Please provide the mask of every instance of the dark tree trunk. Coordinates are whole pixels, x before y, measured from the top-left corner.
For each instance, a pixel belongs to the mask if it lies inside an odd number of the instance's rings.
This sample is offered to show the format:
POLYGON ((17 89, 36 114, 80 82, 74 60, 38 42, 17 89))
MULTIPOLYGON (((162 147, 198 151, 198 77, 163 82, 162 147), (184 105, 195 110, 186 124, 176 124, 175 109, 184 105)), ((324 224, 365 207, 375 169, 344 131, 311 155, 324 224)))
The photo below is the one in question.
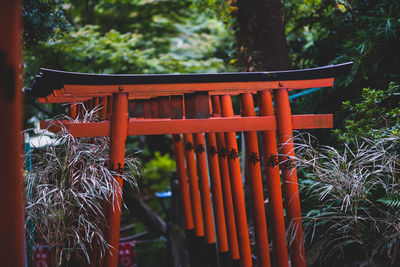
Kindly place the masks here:
POLYGON ((238 62, 243 72, 244 71, 284 70, 290 69, 290 63, 284 28, 284 19, 280 0, 238 0, 236 15, 237 22, 235 30, 236 34, 238 57, 238 62))

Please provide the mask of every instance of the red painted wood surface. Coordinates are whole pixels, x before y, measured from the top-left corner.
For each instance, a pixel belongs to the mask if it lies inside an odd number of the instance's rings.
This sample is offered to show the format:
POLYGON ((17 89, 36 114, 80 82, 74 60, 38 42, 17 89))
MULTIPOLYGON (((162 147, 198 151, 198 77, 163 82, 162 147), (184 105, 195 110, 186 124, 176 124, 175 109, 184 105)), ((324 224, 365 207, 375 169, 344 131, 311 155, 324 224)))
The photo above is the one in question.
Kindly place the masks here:
MULTIPOLYGON (((304 246, 303 239, 303 235, 301 219, 301 214, 299 194, 298 187, 297 172, 292 163, 283 165, 289 165, 289 167, 281 168, 285 195, 287 216, 296 234, 296 235, 290 247, 292 263, 294 267, 306 267, 304 246)), ((282 157, 281 160, 288 160, 288 157, 294 156, 294 147, 292 139, 292 127, 290 118, 291 116, 291 112, 289 102, 288 91, 285 89, 281 89, 276 91, 274 96, 278 129, 278 134, 280 150, 280 154, 289 155, 285 157, 282 157)))
MULTIPOLYGON (((215 117, 207 119, 185 119, 181 120, 165 119, 129 119, 127 133, 127 135, 150 135, 173 134, 185 133, 208 132, 252 131, 264 131, 277 130, 275 116, 251 117, 236 117, 224 118, 215 117)), ((110 129, 110 121, 92 122, 79 122, 75 123, 70 121, 60 121, 70 132, 73 136, 78 137, 107 136, 110 129)), ((332 128, 333 118, 331 114, 323 114, 321 115, 292 115, 292 121, 293 129, 304 129, 327 128, 332 128)), ((59 127, 54 126, 48 130, 58 133, 59 127)), ((47 128, 47 121, 41 121, 41 128, 47 128)))
POLYGON ((320 87, 328 87, 333 85, 334 78, 328 78, 324 79, 303 80, 287 81, 242 82, 210 83, 189 83, 167 84, 147 84, 125 85, 64 85, 64 90, 65 94, 70 94, 78 96, 93 94, 97 95, 102 94, 109 94, 121 92, 130 93, 130 97, 151 97, 163 95, 169 95, 191 93, 202 91, 206 91, 212 94, 225 94, 254 93, 261 90, 270 89, 278 89, 283 88, 290 89, 302 89, 320 87))
MULTIPOLYGON (((111 168, 115 169, 121 166, 124 167, 124 161, 126 137, 128 116, 128 99, 127 94, 122 93, 114 95, 113 111, 112 114, 111 123, 112 125, 110 133, 111 140, 110 141, 110 164, 111 168)), ((120 227, 121 205, 122 190, 123 180, 118 175, 115 179, 117 183, 115 189, 118 197, 114 198, 113 207, 109 211, 108 223, 109 227, 106 232, 106 240, 112 247, 109 253, 106 254, 104 265, 108 267, 115 267, 118 263, 118 255, 119 237, 120 227)))
MULTIPOLYGON (((204 138, 202 133, 196 133, 192 135, 193 139, 193 147, 191 150, 195 152, 198 181, 201 197, 201 203, 205 233, 205 239, 208 244, 215 243, 215 233, 214 229, 213 216, 208 177, 208 173, 205 150, 204 138)), ((189 122, 191 118, 209 116, 208 105, 204 106, 204 104, 208 95, 200 94, 188 94, 184 96, 185 115, 189 122)))
POLYGON ((21 31, 21 5, 20 1, 0 1, 0 26, 1 30, 0 45, 0 52, 1 56, 0 65, 2 78, 0 78, 0 123, 1 127, 0 150, 0 167, 1 171, 0 178, 0 208, 3 214, 0 223, 0 257, 2 266, 13 266, 20 267, 24 266, 24 217, 22 192, 24 192, 22 178, 22 137, 21 133, 22 129, 22 101, 21 94, 22 82, 20 77, 22 77, 21 65, 21 42, 22 38, 21 31))
POLYGON ((218 246, 219 252, 227 252, 229 249, 226 226, 223 197, 222 192, 220 172, 219 165, 217 149, 216 138, 215 133, 206 133, 207 157, 210 173, 210 178, 212 195, 214 215, 216 227, 218 246))
MULTIPOLYGON (((236 223, 239 248, 241 261, 241 266, 244 267, 252 266, 250 246, 248 228, 243 188, 240 167, 236 137, 236 132, 226 132, 225 136, 227 153, 229 172, 231 179, 231 184, 232 196, 234 207, 236 223)), ((230 117, 234 116, 231 99, 230 95, 223 95, 221 98, 222 116, 226 117, 230 117)))
POLYGON ((193 213, 192 214, 191 200, 187 178, 185 163, 184 158, 184 154, 182 141, 180 135, 173 135, 172 139, 173 143, 174 153, 176 165, 177 173, 179 184, 179 190, 184 220, 184 225, 185 229, 190 230, 194 228, 193 213))
MULTIPOLYGON (((267 227, 265 209, 261 171, 257 137, 257 131, 244 131, 245 141, 245 150, 246 164, 248 172, 248 180, 250 187, 250 198, 252 203, 255 232, 256 249, 257 261, 260 266, 267 267, 271 266, 270 261, 267 227)), ((255 113, 253 99, 253 95, 248 93, 240 95, 241 105, 241 111, 243 116, 254 117, 255 113)))
POLYGON ((194 148, 196 156, 196 160, 198 175, 199 186, 201 197, 201 201, 205 233, 206 243, 216 243, 215 236, 212 207, 211 200, 210 191, 208 177, 208 172, 206 159, 205 152, 200 152, 200 148, 205 149, 203 134, 198 133, 193 135, 194 143, 194 148))
POLYGON ((107 118, 107 111, 108 101, 108 97, 101 97, 100 105, 101 105, 100 119, 102 120, 106 120, 107 118))
POLYGON ((200 197, 200 193, 199 186, 197 178, 197 171, 194 153, 194 149, 187 149, 191 146, 193 146, 193 138, 191 134, 183 134, 184 140, 185 156, 187 167, 187 172, 189 180, 190 191, 193 216, 194 223, 195 235, 199 237, 204 236, 204 230, 203 217, 200 197))
MULTIPOLYGON (((216 135, 217 140, 218 158, 221 180, 221 184, 223 193, 225 214, 226 214, 227 231, 228 235, 230 255, 232 260, 239 260, 240 258, 237 236, 237 232, 235 219, 234 208, 232 197, 230 178, 227 160, 226 156, 222 155, 222 151, 226 150, 225 137, 224 133, 220 132, 217 132, 216 135)), ((219 96, 212 96, 213 112, 215 116, 221 116, 221 109, 220 105, 219 96)))
MULTIPOLYGON (((288 267, 288 257, 286 241, 286 237, 284 217, 281 184, 279 167, 277 155, 277 150, 276 131, 272 130, 270 131, 262 131, 263 150, 265 171, 266 175, 266 184, 268 191, 269 212, 272 229, 272 249, 274 256, 274 266, 288 267)), ((272 103, 272 99, 270 91, 264 91, 259 93, 259 110, 261 116, 273 116, 274 112, 272 103)))
POLYGON ((69 109, 69 117, 73 119, 75 119, 77 116, 77 105, 75 104, 70 104, 69 109))

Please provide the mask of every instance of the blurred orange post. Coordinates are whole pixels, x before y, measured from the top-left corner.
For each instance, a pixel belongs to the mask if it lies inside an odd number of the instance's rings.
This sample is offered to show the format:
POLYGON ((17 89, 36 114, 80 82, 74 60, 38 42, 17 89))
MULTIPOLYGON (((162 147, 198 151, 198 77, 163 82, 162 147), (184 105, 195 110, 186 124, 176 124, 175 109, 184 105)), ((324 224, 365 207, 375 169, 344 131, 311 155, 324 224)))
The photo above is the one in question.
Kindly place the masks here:
POLYGON ((0 167, 1 171, 0 184, 1 191, 0 196, 0 208, 3 213, 3 216, 0 221, 0 255, 2 266, 24 266, 24 226, 22 192, 23 192, 22 179, 22 136, 21 132, 22 126, 22 114, 21 87, 22 89, 21 72, 21 10, 20 1, 12 0, 0 1, 0 26, 1 30, 0 43, 0 123, 1 127, 0 150, 0 167))

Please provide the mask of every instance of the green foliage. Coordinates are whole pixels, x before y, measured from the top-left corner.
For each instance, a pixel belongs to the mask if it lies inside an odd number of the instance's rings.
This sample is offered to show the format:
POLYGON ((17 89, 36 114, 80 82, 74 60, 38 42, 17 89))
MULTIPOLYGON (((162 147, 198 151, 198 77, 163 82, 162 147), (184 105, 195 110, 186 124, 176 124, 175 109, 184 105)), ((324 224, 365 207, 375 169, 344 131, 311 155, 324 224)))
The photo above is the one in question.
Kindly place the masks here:
POLYGON ((25 46, 32 46, 36 44, 40 41, 45 41, 49 38, 54 36, 62 32, 67 31, 70 25, 65 16, 62 5, 64 1, 60 0, 23 0, 23 22, 24 32, 23 34, 25 46))
MULTIPOLYGON (((374 1, 353 0, 349 1, 337 0, 291 0, 281 2, 284 6, 287 39, 291 61, 293 68, 301 68, 321 66, 334 63, 342 63, 348 61, 354 61, 355 63, 350 75, 345 79, 337 79, 333 89, 327 89, 311 95, 297 99, 292 106, 293 111, 297 113, 333 113, 336 127, 341 127, 344 120, 348 113, 338 112, 343 102, 347 100, 360 101, 362 88, 387 88, 390 82, 399 83, 400 71, 400 15, 400 5, 395 1, 390 0, 374 1)), ((334 138, 329 139, 329 132, 319 135, 322 142, 336 142, 334 138)))
POLYGON ((386 196, 377 200, 378 201, 384 204, 389 208, 400 208, 400 199, 398 195, 389 195, 387 196, 386 196))
POLYGON ((355 67, 350 80, 356 81, 356 85, 364 87, 369 86, 378 88, 387 86, 388 81, 395 81, 398 77, 400 66, 400 56, 398 48, 400 44, 400 6, 391 0, 379 1, 370 1, 354 0, 350 1, 332 0, 325 1, 315 0, 302 1, 298 0, 284 1, 287 24, 287 37, 294 65, 300 67, 304 66, 323 65, 329 63, 355 60, 355 67))
POLYGON ((145 163, 144 167, 145 171, 141 180, 140 185, 143 189, 143 187, 149 188, 151 192, 159 192, 164 191, 170 188, 170 184, 171 174, 175 169, 175 160, 171 159, 169 154, 160 155, 162 154, 157 151, 154 154, 154 158, 145 163))
POLYGON ((328 146, 317 147, 309 140, 299 144, 297 149, 296 164, 301 169, 299 175, 302 191, 303 211, 306 215, 303 220, 308 246, 319 245, 321 239, 326 246, 321 247, 322 252, 315 264, 319 266, 325 263, 331 266, 344 266, 348 260, 346 256, 341 255, 341 251, 348 251, 353 245, 352 260, 362 260, 367 259, 369 267, 379 262, 389 265, 400 259, 397 254, 400 243, 400 201, 398 197, 400 190, 400 159, 398 153, 400 142, 399 136, 389 134, 386 132, 381 134, 382 138, 370 139, 360 139, 351 144, 346 144, 343 152, 328 146), (355 253, 354 247, 360 251, 355 253))
POLYGON ((361 102, 353 104, 349 101, 344 102, 343 106, 349 115, 348 119, 344 123, 344 129, 333 131, 337 134, 340 141, 348 142, 356 136, 370 138, 381 138, 383 131, 376 131, 379 130, 385 129, 392 134, 400 135, 400 86, 397 84, 391 83, 387 90, 379 90, 367 88, 363 88, 361 102))

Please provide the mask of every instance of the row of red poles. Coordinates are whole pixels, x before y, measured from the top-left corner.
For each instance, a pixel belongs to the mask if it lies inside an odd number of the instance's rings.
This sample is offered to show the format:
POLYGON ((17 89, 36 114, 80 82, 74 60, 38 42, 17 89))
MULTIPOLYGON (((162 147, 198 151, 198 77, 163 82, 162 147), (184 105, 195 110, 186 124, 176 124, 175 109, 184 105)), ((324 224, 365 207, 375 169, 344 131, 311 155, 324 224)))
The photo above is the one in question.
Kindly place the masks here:
MULTIPOLYGON (((232 266, 253 266, 245 201, 236 135, 234 131, 224 133, 212 133, 176 134, 172 136, 179 183, 184 222, 193 256, 192 266, 218 266, 218 262, 225 267, 228 261, 232 266)), ((259 266, 289 266, 281 182, 282 177, 287 218, 287 225, 296 229, 296 235, 289 249, 292 266, 305 266, 305 256, 302 235, 301 215, 296 170, 288 159, 295 154, 291 139, 292 135, 291 114, 287 89, 274 90, 275 112, 272 103, 272 93, 268 91, 258 92, 259 113, 263 116, 276 116, 278 129, 278 144, 275 131, 262 131, 262 144, 268 196, 264 196, 257 132, 244 132, 245 142, 245 155, 251 204, 255 233, 255 255, 259 266), (268 197, 273 258, 271 262, 267 229, 265 201, 268 197), (288 155, 289 157, 278 157, 278 145, 280 155, 288 155)), ((119 163, 123 165, 123 161, 128 117, 128 110, 138 118, 148 119, 152 118, 191 119, 208 118, 212 112, 212 116, 235 117, 232 105, 231 97, 227 95, 210 97, 203 93, 188 94, 184 96, 160 97, 156 99, 128 103, 128 96, 122 93, 112 97, 94 98, 83 105, 71 105, 71 116, 75 117, 84 107, 90 109, 99 105, 104 107, 99 111, 100 118, 111 119, 111 162, 115 167, 119 163)), ((255 116, 253 94, 240 94, 241 116, 255 116)), ((110 214, 109 231, 106 236, 111 244, 118 244, 118 235, 114 229, 119 229, 119 214, 110 214)), ((115 257, 107 257, 105 266, 116 266, 107 260, 115 257)), ((120 205, 121 199, 116 199, 114 205, 120 205)), ((123 182, 118 180, 121 187, 123 182)))
MULTIPOLYGON (((207 151, 208 173, 205 153, 201 153, 204 146, 203 134, 183 134, 183 144, 178 135, 173 137, 176 163, 179 177, 181 197, 185 219, 185 226, 187 230, 193 230, 196 237, 204 236, 207 244, 215 244, 214 221, 215 225, 219 253, 228 253, 233 264, 240 262, 240 266, 253 266, 249 235, 248 224, 236 136, 235 131, 226 133, 205 133, 207 151), (210 177, 214 216, 213 221, 208 176, 210 177)), ((262 144, 268 197, 273 249, 273 266, 289 266, 289 261, 286 242, 285 225, 279 161, 284 161, 286 167, 290 161, 287 157, 278 158, 277 143, 275 131, 263 131, 262 136, 262 144)), ((256 254, 258 266, 271 266, 266 217, 261 170, 258 147, 257 132, 245 132, 245 153, 251 204, 255 231, 256 254)), ((302 239, 301 216, 296 171, 294 167, 282 168, 282 175, 286 204, 287 222, 297 229, 297 234, 290 248, 292 266, 305 266, 305 257, 302 239)), ((291 116, 287 90, 281 89, 274 94, 275 101, 280 149, 280 154, 293 156, 291 116)), ((230 95, 212 96, 213 116, 232 117, 234 114, 230 95)), ((265 91, 258 94, 259 111, 261 116, 274 116, 271 91, 265 91)), ((255 116, 255 112, 252 94, 242 94, 240 98, 242 116, 255 116)), ((197 107, 192 103, 187 103, 186 107, 197 107)), ((190 117, 186 110, 186 120, 190 117)))
MULTIPOLYGON (((183 134, 183 142, 179 134, 172 135, 185 227, 192 253, 192 266, 253 266, 245 201, 236 132, 225 133, 205 133, 183 134)), ((245 142, 245 155, 251 204, 255 233, 255 255, 259 266, 290 266, 287 248, 280 168, 282 172, 284 198, 286 203, 287 224, 296 229, 296 235, 290 247, 290 251, 292 266, 305 266, 305 256, 302 235, 301 215, 296 171, 288 158, 294 154, 292 138, 291 114, 287 89, 282 89, 274 91, 275 113, 272 103, 272 95, 270 91, 258 92, 259 113, 263 116, 276 116, 278 129, 278 144, 275 131, 262 131, 262 145, 266 178, 264 182, 269 196, 264 196, 257 131, 244 132, 245 142), (268 197, 273 257, 271 262, 267 228, 265 200, 268 197), (290 156, 278 158, 278 145, 280 149, 279 154, 290 156)), ((90 109, 103 106, 97 113, 102 119, 111 119, 111 166, 123 165, 128 109, 137 117, 150 118, 192 119, 207 118, 211 116, 234 117, 231 97, 227 95, 209 97, 208 94, 198 93, 183 96, 160 97, 156 99, 139 101, 128 105, 128 95, 120 93, 110 97, 94 98, 83 105, 71 105, 70 116, 75 117, 83 113, 83 108, 90 109)), ((256 116, 252 94, 240 94, 241 116, 256 116)), ((112 229, 119 229, 119 214, 109 214, 109 230, 106 234, 109 244, 118 244, 118 234, 112 229)), ((115 257, 106 257, 105 266, 114 266, 115 257)), ((121 199, 116 199, 114 205, 121 205, 121 199)), ((123 182, 116 176, 121 188, 123 182)))

